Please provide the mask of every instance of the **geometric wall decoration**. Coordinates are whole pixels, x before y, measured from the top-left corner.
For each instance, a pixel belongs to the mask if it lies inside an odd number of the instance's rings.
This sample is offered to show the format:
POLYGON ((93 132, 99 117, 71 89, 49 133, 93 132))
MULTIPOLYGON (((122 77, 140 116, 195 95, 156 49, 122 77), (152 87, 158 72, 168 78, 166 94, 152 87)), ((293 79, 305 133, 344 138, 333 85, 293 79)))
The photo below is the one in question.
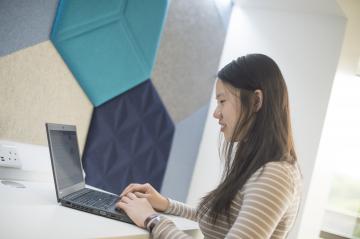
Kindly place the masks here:
POLYGON ((154 85, 162 99, 169 113, 176 124, 189 117, 203 107, 208 105, 218 69, 221 55, 226 34, 226 29, 223 24, 214 0, 198 0, 194 1, 172 0, 169 5, 168 14, 164 28, 156 63, 151 78, 154 85))
POLYGON ((25 48, 35 45, 44 41, 48 40, 59 0, 45 0, 47 1, 39 0, 18 0, 14 1, 10 0, 0 0, 0 57, 4 56, 25 48))
POLYGON ((171 150, 161 190, 162 194, 175 200, 186 202, 189 189, 190 189, 192 176, 195 166, 201 140, 202 139, 205 122, 208 114, 208 104, 182 121, 177 123, 175 127, 175 132, 171 150))
POLYGON ((78 130, 79 146, 81 153, 85 144, 87 133, 91 118, 93 106, 78 84, 58 53, 50 41, 46 41, 39 44, 15 52, 0 58, 0 139, 8 140, 33 144, 47 145, 45 126, 45 122, 52 122, 70 124, 76 125, 78 130))
POLYGON ((97 106, 122 93, 150 78, 156 55, 163 23, 167 9, 167 0, 109 0, 105 1, 91 0, 60 0, 56 16, 50 38, 56 48, 92 103, 97 106))
MULTIPOLYGON (((68 2, 53 0, 45 1, 39 0, 29 1, 23 0, 15 1, 0 1, 0 55, 13 54, 0 58, 0 102, 6 102, 0 109, 0 138, 37 144, 47 144, 44 128, 44 122, 51 122, 72 124, 77 126, 80 145, 84 146, 97 92, 92 92, 95 96, 91 98, 79 80, 78 73, 72 69, 64 57, 59 49, 55 50, 56 39, 67 32, 64 26, 69 26, 88 17, 92 19, 90 23, 80 27, 91 26, 91 22, 102 21, 95 14, 104 14, 107 10, 104 0, 102 6, 93 1, 86 1, 89 5, 78 7, 85 2, 80 0, 68 2), (67 4, 75 4, 76 14, 66 22, 58 16, 57 21, 53 21, 57 9, 67 4), (51 27, 56 22, 60 23, 57 34, 53 39, 53 45, 49 41, 34 45, 49 38, 51 27), (18 52, 13 52, 29 46, 33 46, 18 52), (91 12, 95 5, 96 11, 91 12)), ((146 76, 141 79, 152 78, 152 82, 171 116, 174 121, 179 123, 175 130, 178 136, 174 135, 173 144, 177 144, 169 158, 167 169, 168 180, 164 175, 163 191, 176 199, 186 198, 186 189, 192 170, 198 144, 198 135, 202 127, 196 112, 208 102, 218 64, 225 32, 213 1, 204 0, 192 1, 172 0, 169 11, 166 24, 152 77, 146 76), (173 178, 179 176, 174 171, 186 165, 187 174, 180 181, 173 178), (191 139, 182 144, 191 129, 191 139), (182 184, 181 190, 176 186, 182 184)), ((144 36, 137 41, 138 49, 152 50, 156 53, 153 48, 143 47, 148 43, 154 42, 156 36, 146 32, 153 29, 147 25, 162 15, 154 13, 161 8, 157 0, 143 1, 142 5, 151 4, 145 7, 144 12, 137 10, 126 16, 133 23, 132 15, 138 19, 145 15, 148 21, 129 26, 137 37, 140 31, 144 36)), ((79 57, 80 60, 86 62, 94 50, 98 49, 101 53, 104 41, 100 41, 100 45, 91 48, 85 54, 85 59, 79 57)), ((98 85, 99 93, 109 93, 106 87, 108 78, 103 77, 103 85, 98 85)), ((129 12, 134 7, 138 0, 131 0, 126 3, 129 12)), ((122 4, 126 1, 106 1, 106 4, 122 4)), ((87 29, 82 35, 89 34, 98 29, 87 29)), ((138 72, 142 69, 133 63, 127 70, 134 66, 138 72)), ((145 51, 144 58, 150 55, 147 59, 156 59, 145 51)), ((84 42, 76 48, 85 47, 89 42, 84 42)), ((67 33, 74 33, 76 29, 71 27, 67 33)), ((58 39, 60 44, 73 39, 62 41, 58 39)), ((121 95, 120 91, 113 96, 121 95)), ((114 51, 118 50, 114 43, 114 51)), ((129 79, 121 79, 122 83, 129 79)), ((121 63, 118 68, 125 64, 121 63)), ((119 88, 115 85, 114 90, 119 88)), ((97 68, 99 64, 92 67, 97 68)))
POLYGON ((209 101, 215 80, 215 76, 218 70, 220 58, 226 33, 226 29, 222 23, 217 7, 214 0, 198 0, 194 1, 172 0, 169 5, 168 14, 163 32, 156 62, 151 79, 164 104, 176 126, 176 132, 174 136, 171 152, 161 191, 165 195, 179 201, 186 201, 201 139, 206 118, 209 101))
POLYGON ((174 134, 174 125, 150 80, 146 81, 126 92, 95 108, 92 117, 82 159, 84 170, 86 175, 85 179, 87 184, 113 193, 118 194, 130 183, 142 183, 149 182, 158 190, 160 190, 165 172, 174 134))

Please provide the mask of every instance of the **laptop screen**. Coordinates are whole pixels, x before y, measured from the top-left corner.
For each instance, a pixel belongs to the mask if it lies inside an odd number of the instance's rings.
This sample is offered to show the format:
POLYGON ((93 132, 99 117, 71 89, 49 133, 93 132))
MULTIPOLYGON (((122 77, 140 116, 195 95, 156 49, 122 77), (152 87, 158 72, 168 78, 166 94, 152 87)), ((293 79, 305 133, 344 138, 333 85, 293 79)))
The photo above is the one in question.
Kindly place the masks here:
POLYGON ((78 147, 76 131, 72 131, 48 129, 48 133, 49 141, 49 145, 51 149, 52 155, 53 167, 55 175, 57 186, 60 192, 64 189, 84 181, 83 176, 78 147))

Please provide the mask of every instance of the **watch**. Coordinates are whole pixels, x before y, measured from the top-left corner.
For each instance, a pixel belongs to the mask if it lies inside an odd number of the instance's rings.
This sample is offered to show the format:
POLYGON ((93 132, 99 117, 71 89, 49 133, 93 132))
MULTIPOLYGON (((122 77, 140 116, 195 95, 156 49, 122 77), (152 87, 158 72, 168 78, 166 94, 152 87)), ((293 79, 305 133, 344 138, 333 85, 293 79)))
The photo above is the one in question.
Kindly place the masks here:
POLYGON ((147 226, 147 228, 151 234, 155 226, 159 223, 161 219, 160 215, 156 215, 153 219, 152 217, 152 220, 150 220, 147 226))

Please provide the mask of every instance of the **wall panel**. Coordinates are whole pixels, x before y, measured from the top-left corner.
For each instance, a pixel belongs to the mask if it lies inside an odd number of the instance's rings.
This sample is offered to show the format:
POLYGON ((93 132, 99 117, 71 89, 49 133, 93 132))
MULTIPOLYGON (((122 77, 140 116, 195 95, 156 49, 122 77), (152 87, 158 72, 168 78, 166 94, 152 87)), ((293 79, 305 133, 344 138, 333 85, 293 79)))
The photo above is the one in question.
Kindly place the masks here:
POLYGON ((170 3, 168 14, 161 40, 157 59, 152 76, 153 82, 174 121, 179 122, 192 114, 208 103, 217 71, 226 32, 214 1, 204 0, 191 1, 173 0, 170 3))
POLYGON ((30 46, 34 45, 49 39, 49 35, 53 21, 58 1, 58 0, 4 0, 0 0, 0 57, 30 46))
POLYGON ((83 148, 93 107, 49 40, 44 42, 0 58, 0 138, 5 139, 28 143, 47 145, 44 122, 48 122, 74 124, 77 126, 80 149, 83 148))

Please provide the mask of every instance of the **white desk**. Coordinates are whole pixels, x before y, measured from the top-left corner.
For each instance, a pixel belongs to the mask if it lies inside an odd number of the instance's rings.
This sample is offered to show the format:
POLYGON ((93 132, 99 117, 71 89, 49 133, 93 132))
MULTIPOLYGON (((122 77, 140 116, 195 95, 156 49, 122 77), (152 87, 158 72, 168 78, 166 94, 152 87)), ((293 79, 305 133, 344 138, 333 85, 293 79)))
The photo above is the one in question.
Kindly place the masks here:
MULTIPOLYGON (((36 172, 42 176, 36 180, 36 173, 30 178, 35 180, 15 181, 22 184, 26 187, 24 188, 16 188, 0 183, 0 238, 61 238, 148 238, 148 232, 133 225, 110 219, 84 212, 64 207, 59 205, 56 200, 56 195, 52 176, 48 173, 51 169, 48 161, 40 167, 41 170, 36 172)), ((198 235, 198 227, 197 223, 178 217, 167 216, 172 219, 179 228, 188 232, 193 235, 198 235)), ((27 155, 22 153, 23 145, 18 144, 18 151, 23 162, 24 166, 30 163, 24 161, 39 160, 34 152, 27 155)), ((44 161, 47 148, 40 146, 35 146, 34 151, 40 151, 44 161)), ((14 176, 18 177, 21 173, 17 172, 14 176)), ((0 175, 0 179, 3 179, 4 172, 0 175)), ((24 149, 29 150, 28 144, 24 149)), ((6 179, 10 178, 7 173, 6 179)), ((42 164, 38 161, 37 164, 42 164)))
MULTIPOLYGON (((106 218, 80 211, 64 207, 57 204, 53 185, 49 183, 37 182, 27 182, 17 181, 22 184, 27 188, 16 188, 0 184, 0 238, 74 238, 125 237, 139 235, 147 236, 148 232, 133 225, 106 218)), ((170 216, 181 230, 192 230, 197 229, 197 224, 188 220, 177 217, 170 216)))

